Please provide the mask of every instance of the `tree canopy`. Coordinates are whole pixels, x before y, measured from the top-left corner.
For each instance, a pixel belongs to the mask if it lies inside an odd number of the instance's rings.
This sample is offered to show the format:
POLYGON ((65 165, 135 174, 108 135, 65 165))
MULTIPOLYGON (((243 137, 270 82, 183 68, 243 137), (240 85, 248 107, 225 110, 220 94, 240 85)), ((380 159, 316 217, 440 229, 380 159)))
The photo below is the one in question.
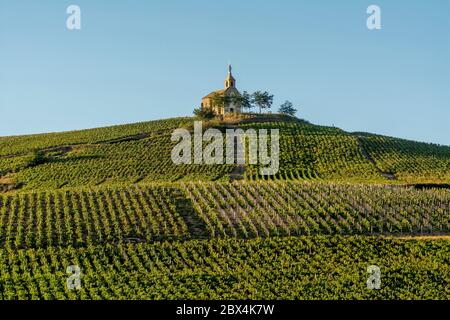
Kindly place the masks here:
POLYGON ((269 94, 267 91, 261 92, 263 91, 255 91, 252 96, 252 100, 253 104, 259 108, 259 112, 261 113, 263 108, 264 109, 270 109, 273 103, 273 98, 274 96, 269 94))
POLYGON ((297 111, 298 110, 294 108, 292 102, 288 101, 285 101, 284 103, 280 105, 278 112, 280 113, 289 115, 294 116, 297 111))

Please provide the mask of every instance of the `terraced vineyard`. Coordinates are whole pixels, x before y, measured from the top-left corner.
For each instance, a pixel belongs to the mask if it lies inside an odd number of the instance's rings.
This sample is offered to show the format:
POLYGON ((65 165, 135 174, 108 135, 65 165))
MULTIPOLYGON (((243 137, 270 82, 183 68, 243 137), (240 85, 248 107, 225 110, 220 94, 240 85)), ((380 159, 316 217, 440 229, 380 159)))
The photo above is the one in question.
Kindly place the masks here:
POLYGON ((264 237, 321 234, 364 234, 368 235, 379 234, 418 234, 438 232, 439 233, 450 232, 450 190, 435 190, 419 191, 411 188, 371 185, 352 185, 305 183, 282 183, 261 182, 257 183, 222 184, 218 183, 186 184, 187 193, 197 211, 206 223, 211 234, 215 236, 264 237))
MULTIPOLYGON (((233 169, 233 165, 174 165, 171 159, 171 151, 175 143, 171 141, 171 134, 174 129, 184 126, 191 129, 192 121, 184 118, 134 125, 124 131, 122 135, 139 132, 137 136, 119 136, 121 127, 99 129, 86 130, 75 134, 77 144, 69 145, 71 135, 64 133, 60 134, 31 136, 33 148, 45 145, 44 149, 38 149, 41 154, 39 161, 35 161, 35 154, 30 153, 0 157, 0 187, 2 184, 1 176, 8 178, 7 182, 23 190, 52 189, 58 189, 64 187, 89 186, 102 184, 107 185, 121 183, 133 183, 141 181, 213 180, 228 179, 228 175, 233 169), (104 140, 113 136, 116 140, 104 140)), ((16 140, 22 141, 20 136, 1 140, 0 145, 3 149, 2 143, 6 146, 6 150, 13 149, 10 145, 16 140)), ((14 151, 33 150, 31 149, 15 147, 14 151)))
POLYGON ((249 123, 242 126, 247 129, 252 128, 256 130, 278 128, 280 132, 280 169, 277 175, 269 177, 262 177, 258 174, 259 166, 250 166, 246 172, 246 178, 250 180, 269 179, 296 180, 339 180, 352 181, 356 180, 363 181, 383 181, 373 164, 364 157, 355 137, 337 128, 317 126, 301 122, 267 122, 265 123, 249 123))
POLYGON ((273 116, 266 119, 246 119, 241 123, 220 123, 221 130, 231 127, 280 130, 280 172, 272 177, 260 177, 257 165, 174 165, 171 160, 171 131, 180 127, 192 130, 193 118, 182 118, 56 134, 0 138, 0 298, 7 299, 349 299, 450 299, 449 279, 450 253, 450 189, 445 188, 450 181, 450 148, 361 133, 350 134, 337 128, 319 126, 295 119, 280 121, 273 116), (367 290, 367 267, 372 264, 381 267, 383 283, 381 290, 367 290), (68 290, 66 268, 72 265, 80 266, 82 277, 80 290, 68 290), (403 238, 435 236, 443 239, 407 240, 403 238))
POLYGON ((370 235, 381 234, 388 235, 450 233, 450 190, 429 190, 423 191, 393 186, 324 184, 291 182, 287 183, 280 182, 200 183, 181 184, 156 184, 121 187, 97 188, 90 190, 43 191, 0 196, 0 247, 16 249, 50 247, 81 247, 104 243, 116 243, 126 241, 149 242, 157 240, 183 240, 195 238, 224 237, 249 238, 279 236, 320 235, 370 235))
MULTIPOLYGON (((182 127, 192 130, 193 120, 189 118, 178 118, 131 125, 87 130, 69 133, 0 138, 0 190, 21 189, 25 190, 54 189, 85 186, 158 181, 228 181, 234 169, 234 165, 174 165, 171 159, 171 151, 175 143, 171 141, 171 134, 175 128, 182 127)), ((293 180, 392 183, 449 183, 450 148, 370 135, 350 134, 336 128, 313 125, 303 121, 290 120, 273 122, 246 122, 237 126, 241 128, 267 129, 276 128, 280 130, 280 171, 274 176, 260 176, 258 165, 245 165, 243 177, 247 180, 293 180)), ((204 130, 209 127, 205 123, 204 130)))
POLYGON ((16 173, 15 178, 24 183, 23 189, 52 189, 64 187, 72 187, 90 185, 144 182, 153 181, 202 180, 217 180, 225 177, 232 169, 232 165, 175 165, 172 161, 170 155, 174 144, 170 139, 170 135, 166 134, 156 137, 135 141, 98 145, 90 147, 75 148, 66 156, 53 159, 38 166, 33 166, 16 173))
POLYGON ((46 149, 61 146, 87 144, 94 144, 112 142, 123 139, 127 137, 132 137, 144 134, 156 134, 181 127, 192 126, 192 118, 174 118, 172 119, 160 120, 107 127, 57 133, 41 134, 22 136, 4 137, 0 137, 0 156, 5 156, 25 154, 38 149, 46 149))
POLYGON ((121 244, 81 248, 65 247, 11 251, 7 249, 0 249, 0 298, 5 299, 448 299, 450 295, 448 284, 450 280, 450 253, 447 241, 408 241, 353 237, 307 237, 242 240, 233 239, 135 244, 121 244), (379 290, 367 290, 367 266, 374 264, 381 268, 384 286, 379 290), (67 275, 65 271, 68 265, 78 265, 82 273, 80 290, 68 290, 66 286, 67 275))
POLYGON ((361 136, 362 145, 370 154, 378 166, 382 170, 396 175, 399 180, 412 183, 450 183, 450 147, 416 142, 387 137, 369 135, 361 136))
POLYGON ((246 123, 242 128, 265 129, 278 128, 280 132, 280 169, 278 175, 267 177, 262 177, 258 174, 259 166, 248 166, 245 177, 249 180, 269 179, 284 180, 323 180, 356 182, 401 183, 450 183, 450 147, 404 140, 400 139, 359 133, 351 134, 334 127, 324 127, 296 121, 289 122, 246 123))
POLYGON ((177 205, 183 205, 183 199, 175 201, 180 195, 178 190, 166 187, 151 188, 131 187, 129 188, 111 188, 92 191, 36 192, 0 197, 0 239, 2 247, 13 248, 38 248, 50 246, 64 247, 69 246, 78 247, 101 243, 125 241, 147 241, 167 239, 184 239, 190 236, 185 222, 180 215, 177 205))

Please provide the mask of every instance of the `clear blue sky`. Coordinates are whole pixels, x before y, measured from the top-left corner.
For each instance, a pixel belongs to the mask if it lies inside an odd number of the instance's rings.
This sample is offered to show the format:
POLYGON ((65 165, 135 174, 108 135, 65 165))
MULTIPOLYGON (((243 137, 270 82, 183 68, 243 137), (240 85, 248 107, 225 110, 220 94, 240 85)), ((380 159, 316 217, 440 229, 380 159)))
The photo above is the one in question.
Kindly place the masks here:
POLYGON ((93 0, 28 0, 0 0, 0 135, 9 135, 69 130, 187 115, 200 103, 200 98, 211 91, 222 88, 228 61, 232 63, 240 91, 268 90, 275 95, 275 107, 287 99, 300 106, 298 116, 317 124, 334 125, 349 131, 366 131, 417 140, 450 145, 450 0, 383 1, 379 0, 314 1, 190 0, 113 1, 93 0), (67 31, 66 26, 66 7, 74 3, 81 7, 82 27, 81 31, 67 31), (366 8, 372 4, 380 5, 382 12, 382 31, 369 31, 366 26, 366 8))

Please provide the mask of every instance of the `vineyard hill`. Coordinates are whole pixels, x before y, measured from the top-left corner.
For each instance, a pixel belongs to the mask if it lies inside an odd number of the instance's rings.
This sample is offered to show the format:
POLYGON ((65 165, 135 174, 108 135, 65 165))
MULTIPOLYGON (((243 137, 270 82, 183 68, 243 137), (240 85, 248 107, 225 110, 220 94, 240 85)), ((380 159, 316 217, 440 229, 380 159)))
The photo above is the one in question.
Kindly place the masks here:
POLYGON ((66 187, 90 186, 144 182, 207 181, 229 181, 237 178, 249 181, 265 179, 275 180, 344 182, 400 184, 444 185, 450 182, 450 147, 411 141, 367 133, 349 133, 338 128, 315 125, 295 118, 268 115, 243 120, 236 123, 210 123, 204 126, 222 127, 266 129, 276 128, 280 130, 280 169, 277 175, 269 177, 259 176, 258 166, 248 165, 238 171, 234 165, 173 165, 170 154, 174 144, 170 139, 173 131, 178 128, 193 129, 193 118, 177 118, 69 132, 7 137, 0 137, 0 190, 60 189, 66 187))

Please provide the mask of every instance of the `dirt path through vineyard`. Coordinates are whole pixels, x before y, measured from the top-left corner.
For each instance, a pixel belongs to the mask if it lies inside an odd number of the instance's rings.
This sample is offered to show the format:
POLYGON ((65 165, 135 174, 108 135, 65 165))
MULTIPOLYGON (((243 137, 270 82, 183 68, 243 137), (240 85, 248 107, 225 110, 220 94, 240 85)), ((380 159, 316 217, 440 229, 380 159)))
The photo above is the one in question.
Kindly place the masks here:
POLYGON ((362 139, 363 137, 358 135, 356 137, 358 144, 363 156, 370 162, 371 162, 379 173, 385 178, 389 180, 395 180, 397 179, 395 175, 391 173, 383 172, 378 166, 375 161, 370 154, 365 148, 363 144, 362 139))

